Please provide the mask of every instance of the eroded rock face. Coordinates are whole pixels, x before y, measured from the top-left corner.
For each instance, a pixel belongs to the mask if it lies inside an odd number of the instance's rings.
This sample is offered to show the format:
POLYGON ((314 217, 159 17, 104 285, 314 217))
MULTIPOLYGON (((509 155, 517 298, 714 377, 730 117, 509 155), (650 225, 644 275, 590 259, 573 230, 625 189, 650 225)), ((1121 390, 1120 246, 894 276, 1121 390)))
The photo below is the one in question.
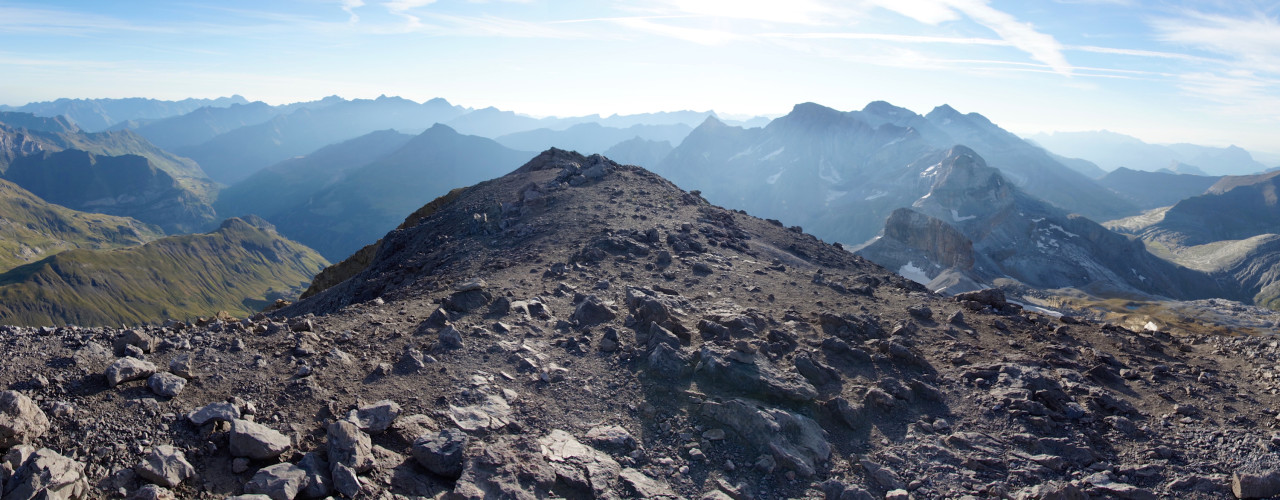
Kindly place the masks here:
POLYGON ((771 453, 778 462, 805 476, 813 475, 821 464, 829 458, 832 448, 826 437, 826 433, 813 419, 748 399, 732 399, 724 402, 709 401, 703 404, 703 414, 735 431, 746 443, 765 453, 771 453))

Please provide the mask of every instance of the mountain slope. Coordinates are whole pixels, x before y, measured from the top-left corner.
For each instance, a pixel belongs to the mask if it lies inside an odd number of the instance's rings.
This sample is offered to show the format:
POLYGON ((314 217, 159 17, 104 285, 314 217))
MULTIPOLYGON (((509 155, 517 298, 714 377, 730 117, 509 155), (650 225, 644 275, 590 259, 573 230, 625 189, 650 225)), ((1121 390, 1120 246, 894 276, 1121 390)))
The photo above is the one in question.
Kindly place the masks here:
POLYGON ((262 169, 245 179, 223 189, 214 205, 217 212, 225 214, 255 214, 270 220, 278 214, 308 202, 326 187, 347 182, 348 173, 402 148, 413 136, 390 130, 383 130, 325 147, 305 156, 289 159, 262 169))
POLYGON ((432 99, 421 104, 405 99, 382 96, 373 100, 356 100, 335 102, 319 108, 302 108, 274 118, 264 123, 238 128, 197 145, 179 148, 175 152, 196 160, 214 180, 231 185, 263 168, 295 156, 308 154, 324 146, 354 138, 377 130, 394 129, 409 131, 421 130, 464 113, 464 109, 451 105, 442 99, 432 99))
POLYGON ((656 166, 674 149, 670 142, 664 141, 650 141, 639 137, 635 137, 613 145, 602 154, 624 164, 646 166, 656 166))
POLYGON ((1120 167, 1097 180, 1099 184, 1123 196, 1142 210, 1171 206, 1184 199, 1202 194, 1217 182, 1221 178, 1206 176, 1160 172, 1147 172, 1120 167))
POLYGON ((182 186, 167 172, 156 167, 147 158, 137 155, 101 156, 74 149, 52 153, 33 154, 16 159, 3 174, 4 178, 30 191, 44 200, 76 210, 129 217, 158 226, 171 233, 191 232, 204 227, 215 219, 214 209, 182 186))
POLYGON ((316 252, 283 238, 259 221, 257 226, 233 217, 211 233, 164 237, 141 246, 111 250, 70 250, 0 273, 0 323, 30 325, 113 325, 158 322, 166 318, 189 318, 214 315, 221 310, 244 316, 260 309, 276 298, 289 298, 327 263, 316 252))
POLYGON ((1142 243, 1117 234, 1086 218, 1071 214, 1026 194, 1004 178, 1001 172, 991 167, 974 151, 959 145, 947 153, 931 174, 934 181, 929 193, 912 204, 912 209, 935 220, 926 225, 899 215, 889 219, 883 238, 860 250, 860 254, 889 268, 918 268, 932 281, 954 267, 977 283, 991 283, 1000 278, 1011 278, 1040 289, 1077 288, 1099 295, 1145 294, 1182 299, 1218 297, 1239 298, 1237 288, 1225 288, 1207 275, 1174 265, 1148 253, 1142 243), (920 254, 904 253, 903 247, 926 253, 930 260, 913 261, 920 254), (972 245, 971 255, 955 234, 960 232, 972 245), (939 224, 950 225, 954 230, 939 231, 939 224), (937 242, 947 242, 941 252, 937 242), (895 227, 910 222, 911 228, 895 227))
POLYGON ((1105 220, 1136 214, 1140 210, 1084 175, 1059 163, 1046 151, 1002 129, 977 113, 962 114, 948 105, 936 107, 925 118, 951 137, 951 143, 940 147, 944 149, 956 144, 962 144, 974 150, 1022 190, 1068 211, 1081 214, 1096 220, 1105 220))
POLYGON ((153 121, 135 128, 135 132, 161 148, 171 150, 203 143, 219 135, 241 127, 263 123, 278 115, 280 111, 260 101, 244 104, 235 104, 225 107, 205 106, 186 114, 153 121))
POLYGON ((446 126, 438 124, 410 140, 397 150, 371 163, 349 171, 338 181, 327 185, 300 203, 278 212, 268 219, 285 235, 314 248, 327 258, 338 260, 375 241, 402 221, 405 214, 458 186, 468 185, 509 171, 519 165, 529 154, 508 149, 489 139, 459 134, 446 126))
POLYGON ((1277 201, 1280 191, 1280 172, 1250 176, 1225 176, 1211 186, 1201 195, 1185 199, 1153 216, 1124 221, 1117 221, 1112 225, 1117 229, 1136 235, 1149 242, 1173 249, 1202 245, 1225 240, 1240 240, 1264 234, 1280 234, 1280 205, 1277 201))
POLYGON ((47 202, 11 182, 0 179, 0 269, 8 269, 20 264, 28 263, 65 250, 80 248, 87 249, 108 249, 138 245, 164 236, 160 229, 129 218, 79 212, 47 202))

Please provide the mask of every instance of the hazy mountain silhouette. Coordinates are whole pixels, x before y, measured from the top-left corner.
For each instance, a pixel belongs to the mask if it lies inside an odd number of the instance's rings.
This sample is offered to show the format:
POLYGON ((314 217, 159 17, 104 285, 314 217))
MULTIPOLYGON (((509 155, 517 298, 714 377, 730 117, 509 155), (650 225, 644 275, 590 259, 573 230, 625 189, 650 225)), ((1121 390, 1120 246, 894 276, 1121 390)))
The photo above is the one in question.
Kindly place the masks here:
POLYGON ((1122 167, 1146 171, 1157 171, 1178 163, 1194 166, 1207 175, 1237 175, 1263 172, 1268 166, 1256 161, 1249 152, 1236 146, 1223 148, 1184 144, 1164 145, 1150 144, 1128 135, 1103 130, 1086 132, 1057 132, 1050 134, 1041 133, 1028 137, 1034 142, 1054 152, 1065 156, 1086 159, 1109 171, 1122 167))
POLYGON ((66 116, 70 121, 86 131, 102 131, 122 121, 144 119, 158 119, 185 114, 198 108, 208 106, 225 107, 234 104, 244 104, 249 102, 239 95, 214 99, 196 99, 192 98, 174 101, 140 98, 108 99, 59 99, 52 101, 31 103, 21 106, 8 106, 0 105, 0 111, 15 111, 31 113, 43 117, 66 116))
POLYGON ((274 118, 261 124, 243 127, 230 131, 198 145, 180 148, 175 151, 197 161, 214 180, 228 184, 242 180, 262 168, 289 158, 310 153, 324 146, 360 136, 377 130, 394 129, 407 131, 424 129, 457 116, 466 111, 441 99, 433 99, 421 104, 406 99, 384 96, 373 100, 357 100, 337 102, 316 109, 304 108, 274 118))

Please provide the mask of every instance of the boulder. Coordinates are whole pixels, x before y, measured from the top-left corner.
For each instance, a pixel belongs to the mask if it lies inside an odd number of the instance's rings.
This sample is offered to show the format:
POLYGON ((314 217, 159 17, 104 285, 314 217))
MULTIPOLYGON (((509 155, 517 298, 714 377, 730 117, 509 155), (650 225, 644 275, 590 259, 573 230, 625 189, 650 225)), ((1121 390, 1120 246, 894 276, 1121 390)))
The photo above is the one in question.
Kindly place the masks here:
POLYGON ((494 394, 483 395, 484 400, 477 404, 463 407, 449 406, 449 417, 458 427, 469 432, 498 429, 507 426, 510 422, 511 408, 504 397, 494 394))
POLYGON ((570 319, 580 326, 590 326, 611 321, 617 317, 617 313, 611 305, 607 304, 595 295, 589 295, 579 303, 570 319))
POLYGON ((631 468, 625 468, 619 474, 620 482, 624 491, 634 498, 673 500, 681 497, 675 494, 667 483, 659 479, 651 478, 638 470, 631 468))
POLYGON ((169 488, 175 487, 196 474, 195 468, 187 461, 183 452, 171 446, 161 445, 155 447, 143 461, 134 468, 135 472, 144 479, 169 488))
POLYGON ((1235 496, 1242 499, 1251 498, 1267 498, 1280 495, 1280 472, 1274 471, 1269 471, 1264 474, 1237 472, 1232 475, 1231 484, 1232 491, 1235 496))
POLYGON ((106 369, 105 374, 110 387, 114 387, 122 383, 130 381, 144 379, 150 376, 156 372, 156 368, 153 363, 130 357, 119 358, 106 369))
POLYGON ((186 379, 174 374, 165 372, 158 372, 149 377, 147 383, 152 392, 159 396, 172 398, 178 396, 182 391, 186 384, 186 379))
POLYGON ((297 497, 307 477, 307 473, 302 468, 290 463, 280 463, 260 469, 244 487, 245 493, 265 495, 273 500, 292 500, 297 497))
POLYGON ((586 439, 598 446, 606 447, 623 451, 630 451, 636 447, 637 443, 636 439, 625 428, 615 425, 609 426, 598 426, 589 430, 586 435, 586 439))
POLYGON ((241 414, 238 408, 230 403, 224 402, 211 403, 189 414, 187 417, 193 424, 200 426, 211 421, 223 421, 230 422, 240 418, 241 414))
POLYGON ((435 474, 452 479, 458 478, 462 473, 464 465, 464 454, 468 441, 468 437, 461 429, 450 428, 435 432, 431 432, 417 438, 412 444, 412 454, 416 461, 428 470, 435 474))
POLYGON ((289 437, 267 426, 253 422, 239 419, 231 420, 232 425, 229 437, 229 449, 232 456, 239 457, 244 457, 256 460, 265 460, 277 457, 290 448, 291 442, 289 437))
POLYGON ((370 405, 349 412, 347 420, 357 425, 361 429, 373 433, 383 432, 390 428, 401 412, 401 405, 389 400, 383 400, 370 405))
POLYGON ((16 391, 2 391, 0 395, 0 449, 5 449, 20 444, 27 444, 43 435, 50 428, 50 422, 45 414, 30 398, 16 391))
MULTIPOLYGON (((366 472, 374 468, 373 448, 371 438, 350 421, 338 421, 330 424, 327 429, 327 449, 329 462, 333 466, 341 465, 351 469, 358 473, 366 472)), ((335 469, 334 473, 336 482, 338 473, 335 469)))
POLYGON ((313 451, 305 454, 296 465, 305 472, 305 478, 298 493, 300 498, 322 498, 330 494, 333 489, 333 483, 330 465, 324 453, 313 451))
POLYGON ((612 485, 621 471, 619 464, 606 454, 582 443, 566 431, 556 429, 538 441, 543 455, 556 471, 557 481, 575 490, 601 498, 611 493, 612 485))
POLYGON ((48 448, 31 451, 16 469, 4 486, 4 500, 67 499, 77 499, 88 498, 91 493, 89 482, 81 463, 63 456, 48 448))

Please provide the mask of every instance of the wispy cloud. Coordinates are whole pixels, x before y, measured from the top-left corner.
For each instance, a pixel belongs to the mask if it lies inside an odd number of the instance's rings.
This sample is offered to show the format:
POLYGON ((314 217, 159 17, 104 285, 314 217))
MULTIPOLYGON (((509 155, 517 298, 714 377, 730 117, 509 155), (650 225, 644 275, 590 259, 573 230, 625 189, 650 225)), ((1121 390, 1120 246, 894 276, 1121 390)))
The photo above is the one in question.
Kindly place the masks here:
POLYGON ((348 22, 352 24, 358 23, 360 19, 359 15, 355 13, 355 9, 362 7, 366 4, 361 0, 342 0, 341 9, 349 15, 348 22))
POLYGON ((1159 18, 1150 23, 1158 33, 1158 38, 1163 41, 1192 47, 1225 56, 1252 70, 1280 74, 1280 21, 1260 14, 1244 18, 1187 11, 1185 16, 1176 18, 1159 18))
POLYGON ((28 33, 46 35, 63 35, 78 36, 106 32, 114 32, 125 31, 155 33, 173 33, 178 31, 172 28, 142 25, 132 23, 115 17, 61 10, 38 8, 0 6, 0 33, 28 33))
POLYGON ((407 24, 406 31, 413 31, 423 27, 420 17, 411 12, 417 9, 432 4, 436 0, 391 0, 383 3, 388 12, 405 20, 407 24))
POLYGON ((924 23, 933 25, 960 19, 961 15, 995 32, 997 36, 1064 76, 1071 76, 1073 68, 1067 61, 1063 53, 1063 46, 1053 36, 1040 32, 1031 24, 1020 21, 1014 16, 990 6, 986 0, 868 0, 872 4, 890 10, 924 23))

